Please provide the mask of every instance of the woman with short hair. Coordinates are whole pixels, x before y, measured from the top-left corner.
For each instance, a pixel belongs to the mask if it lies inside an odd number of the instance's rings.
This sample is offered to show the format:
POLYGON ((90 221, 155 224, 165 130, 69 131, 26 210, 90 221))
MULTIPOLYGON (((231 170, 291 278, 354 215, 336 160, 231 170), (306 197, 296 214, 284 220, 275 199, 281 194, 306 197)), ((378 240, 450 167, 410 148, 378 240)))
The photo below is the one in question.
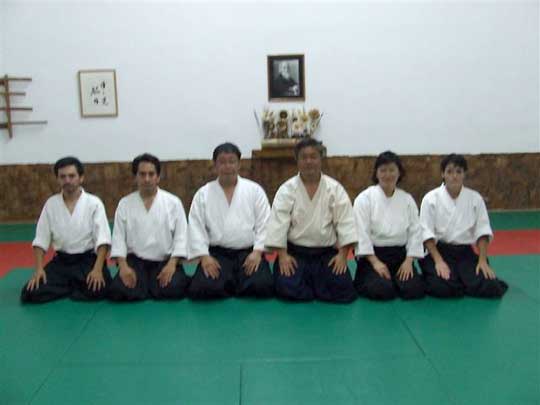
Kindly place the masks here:
POLYGON ((481 195, 477 192, 464 186, 465 175, 468 169, 467 162, 462 155, 450 154, 443 159, 440 166, 443 184, 425 195, 421 203, 420 217, 423 229, 423 242, 429 254, 419 263, 426 283, 426 293, 438 297, 459 297, 465 294, 471 296, 497 298, 503 295, 509 286, 503 281, 498 279, 489 264, 487 256, 487 247, 493 236, 485 203, 481 195), (472 248, 473 243, 477 245, 479 252, 478 256, 472 248))
POLYGON ((376 300, 389 300, 399 296, 404 299, 416 299, 424 297, 424 284, 413 263, 414 259, 423 257, 422 232, 418 217, 418 209, 414 200, 410 194, 396 186, 403 179, 405 172, 399 156, 390 151, 385 151, 377 157, 374 167, 372 179, 374 184, 359 194, 354 203, 354 210, 359 238, 355 251, 357 259, 357 270, 354 282, 359 293, 368 298, 376 300))

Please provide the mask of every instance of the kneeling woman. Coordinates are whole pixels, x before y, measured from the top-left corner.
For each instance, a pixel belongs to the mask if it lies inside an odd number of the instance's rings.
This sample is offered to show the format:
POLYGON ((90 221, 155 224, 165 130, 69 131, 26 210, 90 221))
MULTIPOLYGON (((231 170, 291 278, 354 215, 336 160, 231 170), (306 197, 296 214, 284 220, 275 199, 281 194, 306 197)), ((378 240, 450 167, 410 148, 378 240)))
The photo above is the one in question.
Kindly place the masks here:
POLYGON ((463 185, 468 164, 462 155, 451 154, 443 159, 440 167, 443 180, 443 184, 425 195, 422 202, 420 216, 424 232, 424 244, 429 253, 420 263, 428 294, 439 297, 456 297, 466 295, 481 297, 501 297, 508 288, 507 284, 496 277, 488 262, 487 255, 487 247, 493 235, 484 201, 479 193, 463 185), (471 246, 475 242, 479 251, 479 257, 473 250, 471 246))
POLYGON ((354 209, 359 237, 359 242, 356 248, 357 270, 354 282, 359 293, 371 299, 382 300, 393 299, 398 295, 405 299, 415 299, 424 297, 424 284, 422 278, 414 268, 413 260, 424 256, 422 241, 422 231, 418 217, 418 209, 414 200, 410 194, 397 187, 405 173, 399 157, 390 150, 379 155, 376 160, 372 179, 375 184, 359 194, 354 203, 354 209))

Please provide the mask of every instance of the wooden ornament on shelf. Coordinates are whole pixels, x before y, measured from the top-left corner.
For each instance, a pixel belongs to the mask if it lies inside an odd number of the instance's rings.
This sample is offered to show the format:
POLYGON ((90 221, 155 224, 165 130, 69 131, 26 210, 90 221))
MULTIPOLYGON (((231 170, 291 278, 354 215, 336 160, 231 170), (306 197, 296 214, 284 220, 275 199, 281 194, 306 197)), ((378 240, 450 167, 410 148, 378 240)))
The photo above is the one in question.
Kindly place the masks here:
POLYGON ((33 108, 29 106, 27 107, 19 106, 13 107, 11 104, 11 97, 16 96, 25 96, 27 92, 16 92, 10 91, 10 82, 17 81, 24 81, 28 82, 33 80, 29 77, 14 77, 6 75, 0 78, 0 87, 3 87, 4 91, 0 91, 0 96, 4 97, 5 102, 5 106, 0 107, 0 111, 5 111, 6 118, 6 122, 0 122, 0 129, 7 129, 9 138, 13 138, 13 126, 24 125, 42 125, 47 124, 47 121, 14 121, 12 118, 12 111, 33 111, 33 108))

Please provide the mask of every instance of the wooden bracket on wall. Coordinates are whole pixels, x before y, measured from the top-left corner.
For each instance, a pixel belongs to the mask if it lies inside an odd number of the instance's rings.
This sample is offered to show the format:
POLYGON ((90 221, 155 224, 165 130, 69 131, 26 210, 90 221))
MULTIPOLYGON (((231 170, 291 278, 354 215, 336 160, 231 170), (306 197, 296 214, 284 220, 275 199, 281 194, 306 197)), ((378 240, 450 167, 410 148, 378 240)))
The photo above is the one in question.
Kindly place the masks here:
POLYGON ((0 129, 7 129, 9 138, 13 138, 13 126, 20 125, 42 125, 47 124, 47 121, 13 121, 12 116, 12 111, 33 111, 33 107, 24 107, 20 106, 14 107, 11 104, 11 97, 16 96, 25 96, 27 92, 14 92, 10 91, 10 82, 17 81, 32 81, 32 79, 28 77, 14 77, 6 75, 0 78, 0 87, 4 87, 4 91, 0 92, 0 96, 4 97, 5 103, 5 107, 0 107, 0 111, 5 111, 6 118, 6 122, 0 122, 0 129))

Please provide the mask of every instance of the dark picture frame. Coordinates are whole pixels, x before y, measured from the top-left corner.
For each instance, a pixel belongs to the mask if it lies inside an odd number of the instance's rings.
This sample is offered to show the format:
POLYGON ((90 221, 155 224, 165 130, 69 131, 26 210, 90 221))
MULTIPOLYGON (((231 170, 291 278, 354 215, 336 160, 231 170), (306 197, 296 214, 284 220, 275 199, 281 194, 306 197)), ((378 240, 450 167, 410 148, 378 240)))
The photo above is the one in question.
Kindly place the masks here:
POLYGON ((287 101, 305 101, 305 83, 304 54, 290 54, 288 55, 268 55, 267 60, 268 86, 268 97, 269 101, 276 101, 280 102, 287 101))

